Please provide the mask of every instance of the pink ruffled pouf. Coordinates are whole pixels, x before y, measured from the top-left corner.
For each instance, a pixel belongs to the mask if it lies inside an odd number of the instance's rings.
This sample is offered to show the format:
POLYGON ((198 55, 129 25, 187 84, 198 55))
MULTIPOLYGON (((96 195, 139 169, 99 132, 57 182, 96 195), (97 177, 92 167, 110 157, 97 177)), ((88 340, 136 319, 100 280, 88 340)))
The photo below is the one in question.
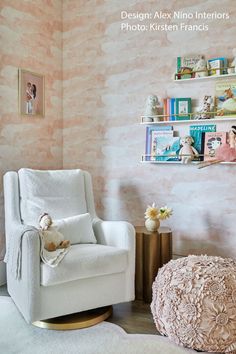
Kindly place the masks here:
POLYGON ((158 274, 153 284, 153 299, 151 305, 151 309, 157 330, 162 334, 167 336, 176 343, 183 346, 202 351, 207 351, 223 353, 236 353, 236 261, 232 259, 224 259, 220 257, 206 256, 190 256, 176 260, 172 260, 159 270, 158 274))

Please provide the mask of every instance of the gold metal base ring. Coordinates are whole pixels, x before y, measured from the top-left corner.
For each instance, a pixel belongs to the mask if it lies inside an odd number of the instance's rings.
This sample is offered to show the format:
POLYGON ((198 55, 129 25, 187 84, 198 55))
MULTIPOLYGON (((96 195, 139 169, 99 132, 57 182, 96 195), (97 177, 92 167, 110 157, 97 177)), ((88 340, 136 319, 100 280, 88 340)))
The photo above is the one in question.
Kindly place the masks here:
POLYGON ((67 315, 51 319, 36 321, 32 323, 35 326, 46 329, 59 330, 69 330, 86 328, 97 324, 107 319, 112 313, 112 306, 107 306, 109 307, 104 307, 90 310, 78 313, 67 315))

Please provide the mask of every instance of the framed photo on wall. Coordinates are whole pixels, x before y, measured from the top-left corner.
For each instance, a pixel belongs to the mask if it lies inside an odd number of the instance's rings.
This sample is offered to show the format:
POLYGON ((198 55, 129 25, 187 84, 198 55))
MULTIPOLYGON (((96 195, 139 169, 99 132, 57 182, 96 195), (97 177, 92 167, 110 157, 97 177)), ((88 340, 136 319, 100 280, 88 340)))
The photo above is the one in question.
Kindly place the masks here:
POLYGON ((188 120, 190 119, 191 107, 191 98, 176 98, 176 120, 188 120))
POLYGON ((45 111, 44 83, 44 76, 27 70, 19 69, 19 108, 20 114, 25 116, 40 117, 44 117, 45 111))

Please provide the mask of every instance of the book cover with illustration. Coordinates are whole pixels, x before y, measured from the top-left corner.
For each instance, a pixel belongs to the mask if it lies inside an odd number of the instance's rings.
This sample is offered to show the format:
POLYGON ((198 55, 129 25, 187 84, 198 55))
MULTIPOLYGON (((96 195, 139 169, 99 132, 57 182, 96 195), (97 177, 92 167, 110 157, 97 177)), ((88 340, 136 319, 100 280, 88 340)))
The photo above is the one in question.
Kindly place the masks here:
MULTIPOLYGON (((214 124, 206 125, 194 125, 190 126, 190 134, 194 141, 193 146, 195 147, 199 154, 204 154, 204 137, 206 132, 216 132, 216 125, 214 124)), ((202 161, 203 160, 203 156, 198 156, 200 157, 195 157, 194 160, 198 160, 202 161)))
POLYGON ((204 152, 204 161, 210 161, 215 160, 215 153, 216 149, 220 147, 222 144, 226 144, 226 132, 209 132, 205 133, 204 152))
POLYGON ((178 159, 178 153, 180 149, 180 138, 171 136, 168 134, 163 135, 159 134, 153 141, 152 148, 152 154, 155 155, 161 155, 155 157, 155 161, 177 161, 178 159))
POLYGON ((171 132, 172 137, 173 135, 173 126, 167 125, 165 126, 147 126, 146 129, 146 136, 145 153, 146 157, 145 158, 146 161, 150 161, 151 160, 152 150, 152 143, 153 139, 152 137, 154 132, 158 132, 162 133, 163 131, 164 135, 166 132, 171 132))
POLYGON ((234 79, 233 81, 221 82, 216 83, 215 90, 215 103, 216 111, 217 116, 231 116, 236 117, 236 82, 234 79))
POLYGON ((196 54, 194 55, 185 56, 181 57, 177 57, 177 72, 179 71, 181 67, 187 67, 193 69, 199 60, 203 58, 203 56, 198 54, 196 56, 196 54))
POLYGON ((210 59, 208 60, 209 72, 209 76, 219 75, 223 74, 227 74, 227 67, 228 63, 227 58, 221 57, 217 58, 210 59))

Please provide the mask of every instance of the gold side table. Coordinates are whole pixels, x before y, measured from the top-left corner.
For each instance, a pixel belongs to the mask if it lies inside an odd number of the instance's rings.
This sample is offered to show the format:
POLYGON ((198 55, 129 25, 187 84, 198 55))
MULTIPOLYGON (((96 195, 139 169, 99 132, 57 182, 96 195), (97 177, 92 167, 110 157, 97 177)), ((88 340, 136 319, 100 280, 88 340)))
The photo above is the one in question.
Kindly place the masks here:
POLYGON ((135 227, 136 233, 136 258, 135 281, 135 291, 136 299, 141 300, 150 303, 152 300, 152 284, 157 274, 159 268, 169 261, 172 257, 172 233, 170 228, 166 227, 160 227, 158 231, 154 232, 150 232, 144 226, 135 227))

